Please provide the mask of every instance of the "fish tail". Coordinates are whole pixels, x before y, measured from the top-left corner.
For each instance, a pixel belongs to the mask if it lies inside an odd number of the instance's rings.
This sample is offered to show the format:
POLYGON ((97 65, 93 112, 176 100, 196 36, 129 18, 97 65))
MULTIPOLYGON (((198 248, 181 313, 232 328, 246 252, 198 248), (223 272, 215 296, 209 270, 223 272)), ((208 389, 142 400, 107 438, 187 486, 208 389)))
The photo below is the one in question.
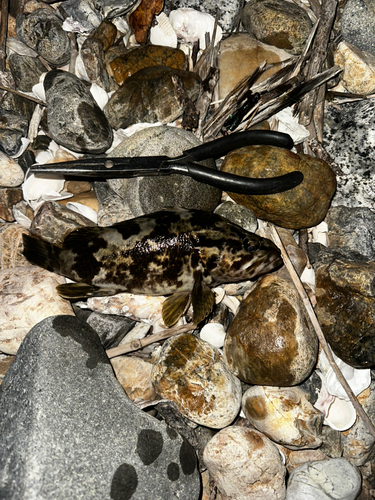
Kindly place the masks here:
POLYGON ((60 267, 59 259, 61 250, 60 248, 53 244, 44 240, 25 234, 23 234, 23 254, 30 263, 43 268, 49 271, 59 273, 60 267))

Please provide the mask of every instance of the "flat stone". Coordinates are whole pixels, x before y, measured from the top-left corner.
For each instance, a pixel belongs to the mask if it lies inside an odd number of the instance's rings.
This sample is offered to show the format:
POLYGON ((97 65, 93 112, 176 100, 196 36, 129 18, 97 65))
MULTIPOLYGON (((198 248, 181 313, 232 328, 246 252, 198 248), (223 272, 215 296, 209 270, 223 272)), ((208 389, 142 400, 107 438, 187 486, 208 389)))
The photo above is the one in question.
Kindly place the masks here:
POLYGON ((103 314, 88 311, 89 315, 85 321, 95 330, 99 337, 104 348, 107 349, 117 347, 125 336, 135 325, 135 321, 128 318, 115 315, 103 314))
POLYGON ((112 130, 103 112, 99 107, 84 83, 73 74, 59 70, 52 70, 45 76, 44 85, 46 96, 48 129, 51 136, 57 143, 75 152, 88 153, 103 153, 111 146, 113 138, 112 130))
POLYGON ((373 35, 375 28, 375 13, 374 8, 365 1, 361 0, 348 0, 343 9, 340 21, 340 30, 344 40, 362 50, 375 55, 375 40, 373 35))
POLYGON ((90 82, 98 85, 103 88, 106 92, 110 92, 110 80, 105 66, 103 45, 101 41, 93 37, 88 37, 82 45, 80 53, 90 82))
POLYGON ((0 225, 0 269, 3 270, 26 265, 30 265, 22 254, 23 244, 22 235, 28 232, 26 229, 16 223, 4 223, 0 225))
POLYGON ((17 89, 24 92, 31 92, 33 86, 39 82, 39 78, 43 72, 47 72, 45 67, 38 58, 34 57, 20 55, 16 53, 12 53, 8 59, 10 69, 17 89))
POLYGON ((30 498, 73 499, 78 500, 117 499, 142 500, 149 497, 151 490, 153 498, 163 500, 175 499, 198 500, 200 485, 194 449, 175 432, 140 410, 130 401, 115 377, 107 357, 94 330, 72 316, 53 316, 36 325, 28 334, 15 361, 9 369, 1 385, 0 414, 0 474, 3 497, 24 500, 25 490, 30 498))
POLYGON ((258 229, 258 224, 257 219, 251 210, 242 205, 237 204, 230 201, 226 201, 217 207, 214 212, 224 217, 231 222, 238 225, 244 229, 250 232, 254 232, 258 229))

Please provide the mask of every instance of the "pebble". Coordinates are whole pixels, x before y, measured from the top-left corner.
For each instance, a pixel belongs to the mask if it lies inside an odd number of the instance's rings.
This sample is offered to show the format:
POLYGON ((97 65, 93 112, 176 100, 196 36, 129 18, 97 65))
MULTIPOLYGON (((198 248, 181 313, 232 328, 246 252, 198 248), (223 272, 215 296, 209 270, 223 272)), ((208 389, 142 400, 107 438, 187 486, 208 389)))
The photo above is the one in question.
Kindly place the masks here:
POLYGON ((22 266, 29 265, 26 259, 22 254, 23 244, 22 235, 28 231, 18 224, 14 223, 0 223, 0 270, 4 270, 22 266))
POLYGON ((182 414, 194 422, 209 428, 220 429, 232 423, 239 411, 241 399, 241 388, 240 381, 230 373, 218 349, 190 334, 183 334, 166 341, 156 359, 152 373, 152 380, 156 391, 162 398, 174 401, 182 414))
POLYGON ((251 209, 257 218, 271 222, 282 227, 296 229, 312 227, 320 223, 325 217, 336 188, 336 182, 335 175, 327 163, 322 160, 302 154, 297 154, 285 149, 272 146, 249 146, 235 150, 226 156, 220 170, 230 173, 250 177, 270 177, 282 175, 294 171, 299 171, 303 173, 304 179, 300 185, 283 193, 268 195, 251 196, 234 193, 228 193, 233 200, 251 209))
MULTIPOLYGON (((135 325, 135 321, 127 318, 115 315, 105 315, 94 312, 88 311, 89 315, 85 321, 95 330, 99 337, 104 348, 107 349, 117 347, 122 340, 135 325)), ((81 314, 85 310, 80 310, 81 314)), ((76 308, 75 313, 78 308, 76 308)))
POLYGON ((200 485, 195 453, 188 443, 166 425, 138 409, 127 397, 116 378, 95 331, 73 316, 50 316, 30 330, 20 349, 17 358, 8 370, 3 382, 0 403, 0 475, 3 495, 8 498, 22 499, 26 490, 30 497, 62 499, 73 498, 78 500, 117 499, 141 500, 153 493, 153 497, 165 500, 176 498, 183 500, 198 500, 200 485))
POLYGON ((37 84, 41 75, 46 72, 46 68, 37 57, 33 57, 20 55, 16 53, 12 53, 8 59, 9 66, 17 89, 24 92, 31 92, 33 86, 37 84))
POLYGON ((185 100, 181 98, 179 91, 173 80, 177 78, 184 89, 188 98, 193 102, 197 100, 200 89, 200 77, 195 73, 162 66, 151 66, 140 70, 127 79, 121 86, 110 98, 104 109, 105 114, 110 124, 114 129, 125 128, 137 123, 154 123, 159 122, 163 124, 171 123, 184 113, 186 105, 185 100))
POLYGON ((254 386, 250 388, 243 394, 242 407, 247 418, 254 427, 273 441, 290 449, 295 450, 306 448, 317 448, 322 444, 321 431, 324 417, 322 413, 313 407, 309 400, 309 393, 298 387, 281 388, 277 387, 254 386))
POLYGON ((242 205, 237 204, 230 201, 226 201, 219 205, 214 211, 216 213, 224 217, 231 222, 238 225, 244 229, 250 232, 254 232, 258 229, 258 224, 257 219, 251 210, 242 205))
POLYGON ((374 36, 375 24, 375 14, 373 6, 369 5, 365 0, 348 0, 343 9, 340 22, 340 28, 341 34, 345 42, 347 42, 357 47, 362 50, 375 55, 375 40, 374 36))
POLYGON ((242 33, 229 36, 220 43, 220 53, 218 57, 218 65, 220 76, 218 84, 219 88, 219 95, 220 99, 225 98, 234 87, 244 78, 252 74, 259 66, 265 59, 269 65, 274 64, 276 65, 263 73, 257 80, 258 83, 264 80, 281 68, 279 63, 291 57, 289 53, 272 45, 265 44, 246 34, 242 33))
POLYGON ((362 51, 354 46, 346 42, 340 42, 334 54, 334 63, 344 69, 340 76, 340 84, 349 92, 356 94, 361 94, 366 95, 374 93, 375 89, 375 54, 371 54, 367 52, 362 51))
MULTIPOLYGON (((212 211, 220 203, 221 191, 214 187, 198 182, 187 176, 173 174, 165 177, 141 177, 130 179, 111 179, 107 181, 111 188, 126 201, 133 217, 135 217, 162 209, 178 206, 188 209, 198 209, 212 211)), ((174 127, 161 126, 147 128, 137 132, 130 137, 125 139, 111 152, 111 156, 117 157, 165 155, 171 157, 179 156, 183 151, 201 144, 194 134, 188 131, 174 127)), ((215 168, 214 160, 206 160, 200 164, 211 168, 215 168)))
POLYGON ((70 41, 67 32, 63 30, 61 21, 50 9, 38 9, 30 13, 22 13, 17 16, 16 23, 16 33, 18 38, 35 51, 49 63, 54 66, 62 66, 68 63, 70 59, 70 41))
POLYGON ((16 354, 24 338, 30 329, 45 318, 58 314, 74 315, 69 302, 63 299, 57 294, 56 286, 65 283, 65 279, 51 272, 29 265, 0 271, 0 294, 2 298, 2 306, 0 310, 0 323, 1 327, 0 338, 0 351, 12 355, 16 354))
POLYGON ((16 112, 9 111, 4 108, 4 98, 2 101, 2 106, 0 109, 0 147, 8 156, 16 155, 20 150, 22 143, 21 139, 27 136, 27 133, 29 125, 29 120, 16 112))
POLYGON ((46 94, 47 114, 48 131, 52 138, 59 144, 75 152, 88 153, 103 153, 111 146, 113 138, 112 130, 103 112, 99 107, 84 83, 73 74, 59 70, 53 70, 48 72, 44 80, 44 86, 46 94))
POLYGON ((0 187, 16 187, 21 185, 24 179, 24 173, 22 169, 16 161, 8 156, 5 152, 0 151, 0 187))
POLYGON ((153 364, 145 360, 138 357, 124 356, 119 356, 110 360, 115 373, 116 377, 122 386, 128 396, 132 401, 141 400, 149 400, 153 401, 158 399, 158 396, 153 386, 151 374, 152 374, 153 364))
POLYGON ((318 343, 298 294, 292 284, 273 275, 267 275, 259 280, 249 294, 241 303, 239 310, 227 332, 223 350, 226 360, 231 371, 243 381, 250 384, 278 386, 291 386, 300 383, 311 374, 317 359, 318 343))
POLYGON ((204 462, 221 495, 221 498, 228 500, 251 500, 255 499, 272 500, 285 500, 285 480, 286 470, 279 451, 274 443, 261 433, 256 430, 237 426, 231 426, 218 432, 209 442, 204 451, 204 462))
POLYGON ((102 227, 111 226, 115 223, 134 218, 126 201, 113 190, 109 186, 108 182, 93 182, 93 188, 99 205, 97 217, 98 225, 102 227))
POLYGON ((110 80, 105 66, 103 45, 101 41, 93 37, 88 37, 82 45, 80 53, 89 81, 93 84, 97 84, 107 92, 111 90, 110 80))
POLYGON ((173 68, 179 70, 187 70, 187 65, 186 56, 182 50, 163 46, 151 45, 144 46, 135 48, 113 59, 107 66, 108 74, 121 86, 124 81, 140 70, 149 67, 160 66, 173 68))
POLYGON ((340 499, 341 500, 355 500, 361 489, 361 475, 357 468, 349 463, 345 458, 336 458, 335 459, 307 462, 295 468, 292 472, 288 480, 286 500, 326 500, 340 499))
POLYGON ((241 20, 245 30, 256 39, 262 42, 288 51, 292 54, 297 55, 301 53, 312 28, 312 23, 309 17, 302 7, 293 3, 282 0, 273 0, 270 2, 263 0, 250 0, 246 3, 241 15, 241 20))
POLYGON ((95 3, 87 2, 87 0, 66 0, 59 5, 58 9, 61 13, 64 19, 70 17, 76 22, 80 24, 83 28, 85 30, 90 32, 99 26, 102 21, 106 18, 111 18, 123 15, 130 11, 137 2, 134 0, 99 0, 95 3))
POLYGON ((0 188, 0 218, 6 221, 11 222, 15 220, 13 213, 13 207, 19 202, 23 199, 22 190, 21 188, 12 188, 6 187, 8 188, 0 188))

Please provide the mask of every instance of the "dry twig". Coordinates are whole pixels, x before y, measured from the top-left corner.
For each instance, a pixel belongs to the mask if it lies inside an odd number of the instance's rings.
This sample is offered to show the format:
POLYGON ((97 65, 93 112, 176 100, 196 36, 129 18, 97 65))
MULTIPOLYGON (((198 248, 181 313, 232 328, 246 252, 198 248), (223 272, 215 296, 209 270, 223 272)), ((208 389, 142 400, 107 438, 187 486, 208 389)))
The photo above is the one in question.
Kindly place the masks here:
POLYGON ((7 38, 8 18, 9 4, 9 0, 1 0, 1 11, 0 34, 0 72, 4 72, 6 68, 6 42, 7 38))

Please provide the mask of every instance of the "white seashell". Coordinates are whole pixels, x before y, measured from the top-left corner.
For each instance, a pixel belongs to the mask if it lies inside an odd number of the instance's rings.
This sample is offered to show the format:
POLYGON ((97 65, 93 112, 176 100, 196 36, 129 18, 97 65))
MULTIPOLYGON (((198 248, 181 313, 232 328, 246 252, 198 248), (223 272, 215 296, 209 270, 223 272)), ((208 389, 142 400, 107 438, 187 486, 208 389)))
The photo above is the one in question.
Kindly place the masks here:
POLYGON ((97 223, 97 212, 91 208, 87 206, 77 202, 67 202, 66 205, 67 208, 75 212, 80 214, 89 219, 95 223, 97 223))
POLYGON ((347 430, 353 426, 356 420, 356 412, 351 402, 335 397, 334 400, 329 407, 324 423, 334 429, 339 431, 343 431, 347 430))
POLYGON ((20 225, 26 229, 29 230, 32 222, 27 216, 18 209, 14 207, 13 207, 12 211, 15 221, 20 225))
POLYGON ((19 150, 16 154, 10 157, 15 159, 21 156, 26 150, 30 143, 30 141, 28 138, 24 137, 22 137, 21 140, 21 146, 19 150))
POLYGON ((82 26, 78 21, 76 21, 71 17, 67 17, 63 23, 62 25, 62 29, 67 32, 70 32, 82 34, 87 34, 91 31, 82 26))
POLYGON ((215 297, 215 303, 218 304, 222 301, 225 295, 225 292, 223 288, 221 287, 217 287, 212 289, 213 293, 214 291, 215 297))
MULTIPOLYGON (((205 33, 208 32, 212 38, 215 20, 214 17, 209 14, 201 12, 191 8, 180 8, 170 12, 169 18, 170 22, 178 37, 179 38, 186 42, 194 42, 199 40, 200 49, 204 50, 206 48, 205 33)), ((215 41, 215 45, 222 39, 222 30, 220 26, 217 26, 215 41)))
POLYGON ((233 314, 236 315, 238 311, 239 305, 240 307, 240 302, 235 296, 225 295, 222 302, 226 305, 233 314))
POLYGON ((273 118, 277 120, 278 124, 277 129, 279 132, 283 132, 288 134, 292 137, 295 144, 298 144, 304 141, 310 137, 310 134, 306 127, 300 124, 297 117, 293 116, 293 112, 291 106, 275 114, 273 118))
POLYGON ((32 49, 22 42, 21 41, 14 37, 7 37, 6 44, 6 46, 9 51, 14 52, 22 56, 30 56, 35 58, 38 56, 37 52, 32 49))
POLYGON ((328 226, 324 221, 312 228, 311 232, 311 236, 312 242, 316 243, 320 243, 324 245, 324 246, 328 246, 328 226))
POLYGON ((103 110, 109 99, 108 93, 101 87, 95 83, 93 83, 90 88, 90 91, 92 95, 99 107, 103 110))
POLYGON ((84 63, 80 54, 81 53, 79 53, 76 58, 75 67, 74 72, 75 70, 75 75, 80 79, 91 83, 91 82, 88 76, 84 63))
POLYGON ((166 46, 174 48, 178 47, 177 46, 177 35, 172 26, 168 18, 165 13, 161 13, 155 17, 156 24, 150 28, 150 40, 151 44, 155 45, 166 46))
POLYGON ((308 284, 310 286, 312 290, 315 290, 316 283, 315 276, 315 272, 312 266, 310 267, 306 266, 300 277, 300 280, 304 283, 308 284))
POLYGON ((63 188, 65 182, 64 178, 58 175, 50 174, 44 174, 41 176, 33 174, 29 175, 27 173, 26 179, 22 186, 23 196, 25 200, 32 208, 36 208, 44 201, 55 201, 72 197, 73 195, 70 193, 59 194, 63 188))
POLYGON ((200 338, 205 341, 209 343, 214 347, 221 348, 224 344, 226 333, 222 324, 218 323, 208 323, 201 329, 200 334, 200 338))

